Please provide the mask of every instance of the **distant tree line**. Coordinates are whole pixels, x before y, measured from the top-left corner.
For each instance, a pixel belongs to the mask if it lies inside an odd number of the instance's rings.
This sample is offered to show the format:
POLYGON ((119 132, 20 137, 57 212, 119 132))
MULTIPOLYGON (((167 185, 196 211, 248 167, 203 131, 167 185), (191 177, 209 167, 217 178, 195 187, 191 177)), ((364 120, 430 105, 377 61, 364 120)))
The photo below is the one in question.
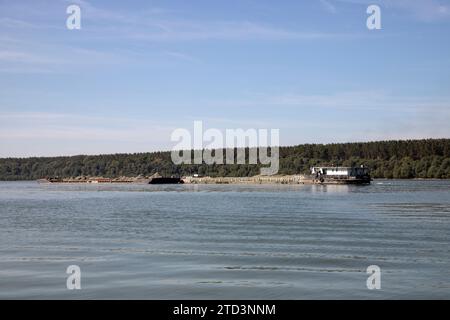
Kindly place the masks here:
MULTIPOLYGON (((280 148, 280 167, 279 174, 287 174, 308 173, 311 166, 326 165, 353 166, 365 165, 371 169, 372 178, 434 178, 441 179, 450 178, 450 139, 427 139, 421 140, 385 141, 360 143, 308 144, 280 148)), ((102 176, 106 177, 133 176, 141 175, 148 176, 158 172, 165 176, 175 175, 180 176, 192 175, 196 173, 210 176, 251 176, 259 174, 261 165, 251 165, 247 164, 235 165, 211 165, 203 164, 199 165, 189 164, 176 165, 172 162, 170 152, 154 152, 152 153, 119 154, 88 156, 84 155, 60 157, 6 158, 0 159, 0 180, 31 180, 48 177, 102 176)))

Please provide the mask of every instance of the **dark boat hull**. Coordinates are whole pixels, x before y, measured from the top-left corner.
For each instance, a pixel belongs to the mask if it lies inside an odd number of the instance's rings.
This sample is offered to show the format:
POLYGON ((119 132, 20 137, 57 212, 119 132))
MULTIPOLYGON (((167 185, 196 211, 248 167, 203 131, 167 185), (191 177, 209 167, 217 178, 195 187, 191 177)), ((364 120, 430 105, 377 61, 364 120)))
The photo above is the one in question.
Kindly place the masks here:
POLYGON ((331 178, 315 179, 314 181, 315 183, 324 184, 339 184, 337 185, 347 184, 345 185, 354 184, 359 185, 370 184, 372 179, 369 177, 363 177, 361 178, 331 178))
POLYGON ((179 184, 184 182, 180 179, 182 178, 172 178, 160 177, 156 177, 158 178, 154 178, 150 179, 149 184, 179 184))

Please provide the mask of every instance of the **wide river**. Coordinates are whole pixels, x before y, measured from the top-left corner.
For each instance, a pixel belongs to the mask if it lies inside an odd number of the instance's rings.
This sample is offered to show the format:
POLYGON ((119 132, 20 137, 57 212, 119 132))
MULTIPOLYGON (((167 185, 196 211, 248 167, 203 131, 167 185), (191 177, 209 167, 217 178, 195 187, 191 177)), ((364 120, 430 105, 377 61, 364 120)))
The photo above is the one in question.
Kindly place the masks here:
POLYGON ((356 299, 429 298, 450 299, 450 181, 420 181, 376 180, 369 186, 235 185, 75 185, 41 184, 34 182, 0 182, 0 298, 51 299, 133 299, 356 299), (68 265, 80 266, 81 290, 68 290, 66 285, 68 265), (381 289, 369 290, 366 282, 369 276, 366 269, 372 265, 379 266, 381 289))

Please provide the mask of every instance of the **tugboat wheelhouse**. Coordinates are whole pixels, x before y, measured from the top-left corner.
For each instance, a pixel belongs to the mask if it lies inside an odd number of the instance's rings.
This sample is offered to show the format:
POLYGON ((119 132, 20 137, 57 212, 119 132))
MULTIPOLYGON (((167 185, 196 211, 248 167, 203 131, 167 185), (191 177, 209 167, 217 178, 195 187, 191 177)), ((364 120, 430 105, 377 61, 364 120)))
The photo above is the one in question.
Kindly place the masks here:
POLYGON ((311 167, 311 174, 316 181, 316 182, 329 183, 363 183, 370 183, 371 180, 369 168, 363 166, 359 167, 311 167))

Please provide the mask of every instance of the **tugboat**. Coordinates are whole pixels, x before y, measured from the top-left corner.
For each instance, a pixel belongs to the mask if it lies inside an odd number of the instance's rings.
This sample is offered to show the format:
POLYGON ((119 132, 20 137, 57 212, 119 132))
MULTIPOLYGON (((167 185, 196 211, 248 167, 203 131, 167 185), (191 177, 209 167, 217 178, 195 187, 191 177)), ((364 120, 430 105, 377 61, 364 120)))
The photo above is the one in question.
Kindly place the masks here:
POLYGON ((321 184, 370 184, 371 180, 370 172, 369 168, 363 166, 359 167, 311 167, 311 177, 314 183, 321 184))

